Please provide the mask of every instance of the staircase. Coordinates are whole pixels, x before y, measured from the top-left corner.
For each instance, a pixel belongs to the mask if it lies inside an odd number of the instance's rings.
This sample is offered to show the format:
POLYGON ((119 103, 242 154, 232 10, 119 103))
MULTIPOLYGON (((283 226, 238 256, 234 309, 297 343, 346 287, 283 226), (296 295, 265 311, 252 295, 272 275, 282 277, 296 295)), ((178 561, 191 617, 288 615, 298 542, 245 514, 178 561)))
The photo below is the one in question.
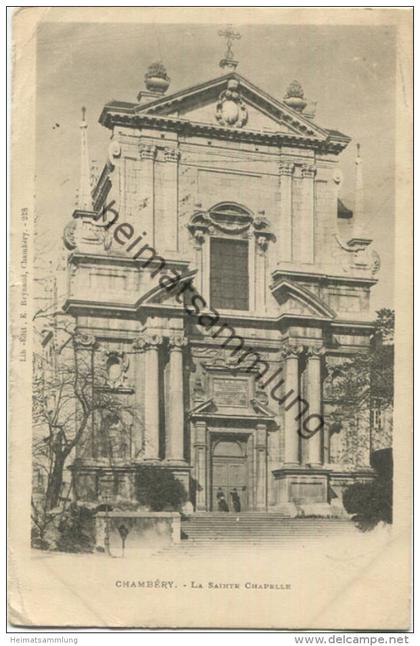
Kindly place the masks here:
POLYGON ((283 514, 272 512, 246 512, 238 514, 214 512, 215 513, 196 514, 182 520, 181 526, 182 532, 182 544, 210 544, 225 543, 240 544, 283 543, 289 541, 305 542, 339 534, 348 534, 356 531, 352 522, 348 520, 319 518, 286 518, 283 514))

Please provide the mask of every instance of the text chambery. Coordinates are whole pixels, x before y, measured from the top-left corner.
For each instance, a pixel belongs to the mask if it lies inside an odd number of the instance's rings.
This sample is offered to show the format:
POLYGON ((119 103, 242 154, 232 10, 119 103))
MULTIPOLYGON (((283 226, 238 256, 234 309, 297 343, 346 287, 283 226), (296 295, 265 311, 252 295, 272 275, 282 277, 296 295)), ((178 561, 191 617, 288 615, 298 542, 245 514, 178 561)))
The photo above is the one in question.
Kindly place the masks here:
POLYGON ((202 590, 207 589, 214 590, 231 589, 262 590, 291 590, 291 584, 267 582, 247 582, 243 583, 233 582, 219 582, 209 581, 205 582, 191 581, 188 583, 181 583, 178 585, 174 580, 138 580, 124 579, 115 581, 115 587, 123 589, 133 588, 154 589, 165 589, 188 588, 196 590, 202 590))

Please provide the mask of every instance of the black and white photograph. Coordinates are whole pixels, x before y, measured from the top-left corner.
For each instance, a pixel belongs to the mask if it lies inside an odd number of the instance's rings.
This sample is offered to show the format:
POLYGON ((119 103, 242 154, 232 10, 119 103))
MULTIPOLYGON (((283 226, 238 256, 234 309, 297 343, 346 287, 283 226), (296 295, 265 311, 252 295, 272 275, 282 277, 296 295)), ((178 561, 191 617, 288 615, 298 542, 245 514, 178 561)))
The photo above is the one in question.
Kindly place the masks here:
POLYGON ((11 543, 26 555, 10 561, 9 620, 12 626, 147 629, 410 630, 411 422, 411 156, 411 8, 199 8, 36 7, 19 9, 12 18, 15 53, 12 106, 12 218, 10 500, 11 543))

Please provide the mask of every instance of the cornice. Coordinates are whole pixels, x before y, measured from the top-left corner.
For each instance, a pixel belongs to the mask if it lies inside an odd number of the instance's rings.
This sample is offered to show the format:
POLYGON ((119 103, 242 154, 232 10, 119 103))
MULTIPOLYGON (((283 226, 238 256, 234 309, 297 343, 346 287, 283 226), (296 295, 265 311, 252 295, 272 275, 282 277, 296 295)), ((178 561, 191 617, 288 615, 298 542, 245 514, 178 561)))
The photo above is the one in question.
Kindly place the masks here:
MULTIPOLYGON (((144 260, 140 258, 132 258, 128 256, 96 254, 86 252, 74 251, 69 255, 68 262, 71 264, 89 264, 93 263, 96 265, 110 265, 131 266, 135 268, 144 264, 144 260)), ((185 272, 191 261, 179 259, 165 259, 165 267, 170 268, 179 268, 185 272)), ((155 266, 160 266, 160 261, 156 260, 151 260, 146 269, 149 269, 155 266)))
POLYGON ((189 419, 196 421, 201 420, 216 420, 220 421, 225 420, 240 422, 243 424, 265 423, 269 427, 277 426, 275 419, 271 416, 262 414, 258 415, 254 413, 246 414, 236 414, 231 411, 233 410, 229 408, 229 412, 207 412, 205 411, 196 413, 192 411, 188 414, 189 419))
MULTIPOLYGON (((77 315, 91 313, 101 316, 107 316, 111 314, 117 318, 138 319, 141 312, 145 314, 153 312, 158 315, 181 317, 185 316, 184 305, 171 303, 170 304, 148 303, 140 299, 135 303, 128 304, 115 301, 99 301, 67 298, 63 306, 63 311, 68 314, 77 315)), ((293 325, 301 325, 303 322, 337 331, 355 330, 367 332, 373 331, 375 327, 374 322, 368 321, 343 320, 331 319, 315 315, 283 314, 277 317, 259 317, 248 313, 238 314, 219 311, 220 318, 224 323, 237 325, 240 332, 241 326, 252 327, 256 325, 264 329, 275 329, 284 324, 293 325)), ((252 339, 256 349, 264 347, 264 339, 252 339)), ((203 310, 199 313, 202 316, 211 311, 203 310)))
POLYGON ((335 328, 353 328, 351 329, 357 328, 366 330, 366 331, 375 329, 375 324, 374 320, 370 321, 340 320, 336 320, 331 323, 332 331, 335 328))
POLYGON ((291 270, 276 269, 272 273, 272 277, 273 281, 285 278, 315 282, 350 284, 359 284, 365 286, 374 286, 378 281, 378 279, 370 277, 335 275, 317 272, 306 272, 291 270))
POLYGON ((322 153, 338 154, 345 148, 350 139, 340 139, 327 135, 323 138, 283 132, 264 132, 247 129, 238 129, 226 127, 216 124, 210 124, 195 122, 186 119, 167 116, 153 115, 142 113, 137 114, 121 112, 106 106, 100 118, 100 123, 106 127, 111 129, 116 126, 128 127, 138 129, 143 127, 170 130, 188 136, 195 136, 212 137, 216 139, 265 144, 276 146, 286 145, 301 148, 310 148, 322 153))

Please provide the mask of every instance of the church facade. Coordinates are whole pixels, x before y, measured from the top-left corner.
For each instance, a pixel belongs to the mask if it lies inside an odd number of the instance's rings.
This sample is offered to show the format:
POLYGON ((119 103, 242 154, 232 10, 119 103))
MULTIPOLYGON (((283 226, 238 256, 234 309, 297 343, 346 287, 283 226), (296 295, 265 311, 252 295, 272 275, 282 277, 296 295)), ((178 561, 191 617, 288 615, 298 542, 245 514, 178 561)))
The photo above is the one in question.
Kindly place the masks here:
POLYGON ((363 230, 363 187, 360 155, 356 160, 355 210, 350 212, 338 198, 342 177, 337 164, 350 139, 346 134, 319 127, 299 84, 293 81, 282 99, 274 98, 241 76, 229 47, 217 78, 172 94, 168 90, 170 81, 162 64, 151 65, 146 75, 146 86, 134 103, 114 101, 105 105, 99 121, 110 134, 109 157, 93 190, 89 185, 86 122, 82 121, 82 173, 79 205, 63 235, 68 250, 68 294, 64 310, 75 319, 82 345, 91 350, 94 364, 106 371, 109 389, 137 413, 130 417, 92 416, 89 441, 79 448, 72 469, 79 500, 133 500, 136 469, 143 463, 170 470, 182 481, 188 493, 190 511, 217 511, 220 490, 229 501, 231 492, 237 491, 243 511, 281 511, 292 516, 302 512, 340 514, 342 490, 353 482, 371 478, 369 420, 358 414, 338 418, 332 377, 335 365, 357 352, 368 350, 373 327, 368 297, 380 262, 363 230), (113 443, 100 440, 104 433, 113 443))

